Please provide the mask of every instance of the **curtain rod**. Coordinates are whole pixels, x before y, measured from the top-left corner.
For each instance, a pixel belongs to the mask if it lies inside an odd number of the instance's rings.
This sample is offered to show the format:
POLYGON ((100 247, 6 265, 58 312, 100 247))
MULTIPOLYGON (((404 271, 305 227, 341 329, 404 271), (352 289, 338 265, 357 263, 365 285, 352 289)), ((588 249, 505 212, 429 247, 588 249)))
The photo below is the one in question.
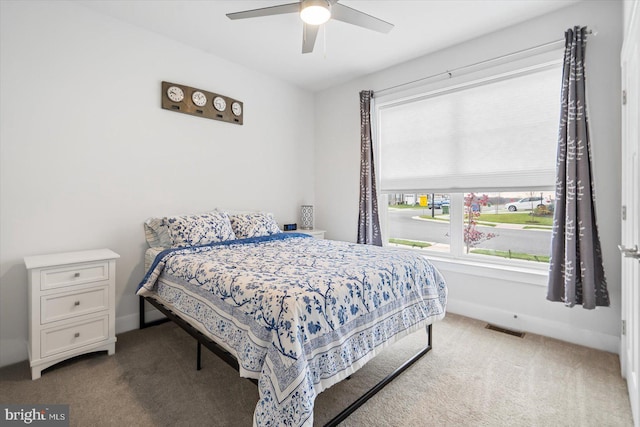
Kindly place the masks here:
MULTIPOLYGON (((497 61, 531 51, 555 45, 565 41, 565 38, 564 38, 520 50, 482 61, 448 70, 414 80, 389 87, 375 91, 373 91, 374 96, 384 92, 411 85, 440 76, 447 75, 452 78, 454 72, 458 72, 462 70, 497 61)), ((597 34, 597 30, 592 30, 588 29, 585 34, 596 36, 597 34)))

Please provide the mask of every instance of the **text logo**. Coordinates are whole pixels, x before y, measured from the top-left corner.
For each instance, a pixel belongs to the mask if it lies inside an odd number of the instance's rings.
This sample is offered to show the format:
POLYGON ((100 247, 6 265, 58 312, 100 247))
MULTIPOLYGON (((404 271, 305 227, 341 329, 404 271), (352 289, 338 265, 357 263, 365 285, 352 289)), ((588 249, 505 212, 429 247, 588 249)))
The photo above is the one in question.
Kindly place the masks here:
POLYGON ((69 427, 69 405, 10 405, 0 404, 0 426, 24 426, 69 427))

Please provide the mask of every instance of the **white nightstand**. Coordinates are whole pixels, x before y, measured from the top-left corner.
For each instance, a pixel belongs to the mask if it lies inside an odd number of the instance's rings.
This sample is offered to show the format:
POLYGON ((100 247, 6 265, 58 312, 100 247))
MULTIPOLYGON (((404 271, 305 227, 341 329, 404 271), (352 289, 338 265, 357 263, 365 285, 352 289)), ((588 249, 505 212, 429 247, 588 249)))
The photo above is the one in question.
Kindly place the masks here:
POLYGON ((325 231, 326 230, 312 229, 311 230, 305 229, 296 229, 298 230, 291 231, 289 232, 298 233, 302 233, 307 234, 315 238, 320 239, 324 239, 325 231))
POLYGON ((28 275, 29 325, 29 356, 32 379, 40 378, 42 370, 64 360, 81 354, 106 350, 110 356, 115 353, 115 283, 116 267, 115 260, 121 256, 108 249, 94 250, 24 257, 28 275))

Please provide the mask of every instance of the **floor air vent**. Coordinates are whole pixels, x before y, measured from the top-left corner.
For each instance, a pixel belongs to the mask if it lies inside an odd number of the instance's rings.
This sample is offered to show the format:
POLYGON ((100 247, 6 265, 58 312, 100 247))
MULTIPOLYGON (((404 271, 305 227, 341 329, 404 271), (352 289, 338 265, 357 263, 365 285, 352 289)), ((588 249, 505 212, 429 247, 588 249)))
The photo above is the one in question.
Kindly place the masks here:
POLYGON ((503 333, 517 337, 522 338, 524 337, 525 333, 523 332, 514 331, 509 329, 504 328, 489 324, 487 324, 484 328, 503 333))

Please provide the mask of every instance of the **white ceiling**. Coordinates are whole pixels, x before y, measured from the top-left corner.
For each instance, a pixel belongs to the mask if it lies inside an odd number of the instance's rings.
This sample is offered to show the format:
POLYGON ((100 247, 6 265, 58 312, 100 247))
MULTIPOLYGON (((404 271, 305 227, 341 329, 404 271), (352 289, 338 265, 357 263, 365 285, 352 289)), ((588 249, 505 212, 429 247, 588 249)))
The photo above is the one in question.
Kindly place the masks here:
POLYGON ((82 0, 82 4, 92 9, 250 68, 261 71, 311 91, 317 91, 509 26, 570 5, 583 0, 393 0, 342 0, 341 3, 392 23, 396 26, 389 34, 382 34, 338 21, 329 21, 325 26, 325 33, 320 32, 313 53, 302 54, 302 23, 296 14, 291 14, 232 21, 224 15, 228 13, 294 2, 290 0, 233 0, 229 1, 131 0, 82 0))

